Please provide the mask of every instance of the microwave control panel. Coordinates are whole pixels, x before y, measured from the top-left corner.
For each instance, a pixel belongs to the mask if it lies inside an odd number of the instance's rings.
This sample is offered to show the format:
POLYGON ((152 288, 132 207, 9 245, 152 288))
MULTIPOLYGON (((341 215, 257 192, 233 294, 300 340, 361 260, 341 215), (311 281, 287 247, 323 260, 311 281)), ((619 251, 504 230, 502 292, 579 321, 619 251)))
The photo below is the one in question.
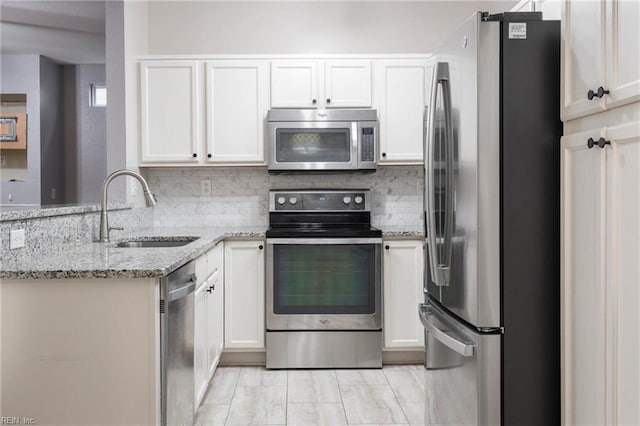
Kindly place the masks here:
POLYGON ((362 127, 361 130, 360 141, 361 139, 361 155, 360 162, 375 162, 375 129, 372 127, 362 127))

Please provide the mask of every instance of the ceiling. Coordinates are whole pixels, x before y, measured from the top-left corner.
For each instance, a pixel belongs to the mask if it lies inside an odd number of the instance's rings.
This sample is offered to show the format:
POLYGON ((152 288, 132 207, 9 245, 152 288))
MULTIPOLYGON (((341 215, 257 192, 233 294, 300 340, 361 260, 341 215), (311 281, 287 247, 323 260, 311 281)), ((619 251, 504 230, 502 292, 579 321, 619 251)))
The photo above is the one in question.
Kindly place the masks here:
POLYGON ((105 64, 105 2, 101 0, 79 1, 10 1, 0 0, 0 53, 40 54, 60 63, 75 64, 105 64))

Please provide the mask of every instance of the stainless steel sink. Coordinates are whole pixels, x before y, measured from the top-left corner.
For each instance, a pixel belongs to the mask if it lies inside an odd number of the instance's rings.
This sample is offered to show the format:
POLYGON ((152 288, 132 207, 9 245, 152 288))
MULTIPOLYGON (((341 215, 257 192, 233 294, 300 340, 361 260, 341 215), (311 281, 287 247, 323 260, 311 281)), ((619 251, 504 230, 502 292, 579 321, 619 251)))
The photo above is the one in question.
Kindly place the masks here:
POLYGON ((116 244, 116 247, 123 248, 158 248, 177 247, 184 246, 198 239, 200 237, 159 237, 155 239, 148 238, 136 240, 123 241, 116 244))

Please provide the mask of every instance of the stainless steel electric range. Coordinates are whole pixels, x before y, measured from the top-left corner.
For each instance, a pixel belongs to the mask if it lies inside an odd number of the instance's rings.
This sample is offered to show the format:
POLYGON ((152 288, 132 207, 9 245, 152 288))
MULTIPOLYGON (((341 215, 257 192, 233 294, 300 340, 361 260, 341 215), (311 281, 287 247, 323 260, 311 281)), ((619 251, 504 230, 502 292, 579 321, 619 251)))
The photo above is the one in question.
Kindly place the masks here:
POLYGON ((266 233, 267 278, 266 309, 266 368, 381 368, 382 359, 381 264, 382 231, 371 227, 370 190, 314 190, 273 190, 269 192, 270 211, 269 216, 270 226, 266 233))

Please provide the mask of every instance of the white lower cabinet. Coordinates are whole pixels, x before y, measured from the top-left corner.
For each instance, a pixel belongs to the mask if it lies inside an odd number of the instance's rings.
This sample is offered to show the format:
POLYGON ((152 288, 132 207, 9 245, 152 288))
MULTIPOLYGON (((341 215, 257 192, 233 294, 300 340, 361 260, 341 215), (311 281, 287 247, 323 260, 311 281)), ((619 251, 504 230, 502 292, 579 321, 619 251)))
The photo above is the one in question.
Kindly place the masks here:
POLYGON ((198 286, 195 293, 194 328, 194 410, 197 410, 219 361, 223 345, 224 315, 224 292, 223 269, 224 243, 220 242, 213 248, 196 260, 196 274, 198 278, 198 286))
POLYGON ((600 424, 621 425, 640 424, 640 260, 640 121, 613 127, 606 127, 562 137, 562 289, 561 293, 562 315, 562 354, 563 424, 600 424), (602 138, 602 148, 592 142, 589 149, 589 137, 596 143, 602 138))
POLYGON ((225 330, 224 343, 225 349, 264 349, 265 327, 264 317, 265 307, 265 296, 264 291, 265 281, 264 258, 264 241, 226 241, 224 258, 225 304, 225 330))
POLYGON ((424 330, 418 316, 418 303, 424 302, 423 287, 423 278, 424 258, 423 241, 415 240, 386 240, 384 244, 383 259, 384 281, 384 348, 412 348, 424 346, 424 330))

